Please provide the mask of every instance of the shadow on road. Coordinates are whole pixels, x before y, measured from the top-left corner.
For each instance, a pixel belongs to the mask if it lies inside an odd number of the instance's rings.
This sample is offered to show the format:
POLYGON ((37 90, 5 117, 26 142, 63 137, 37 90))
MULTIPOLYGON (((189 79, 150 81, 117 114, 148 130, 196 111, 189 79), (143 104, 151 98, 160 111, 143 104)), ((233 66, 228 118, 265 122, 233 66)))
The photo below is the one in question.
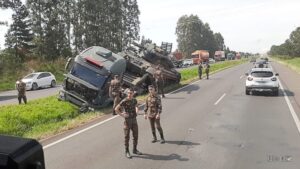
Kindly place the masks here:
POLYGON ((190 160, 188 158, 184 158, 177 154, 173 154, 175 153, 168 155, 157 155, 144 153, 143 155, 138 156, 134 156, 132 157, 144 159, 157 160, 164 161, 175 160, 182 161, 186 161, 190 160))
POLYGON ((190 145, 188 146, 193 145, 200 145, 200 143, 195 143, 187 141, 167 141, 164 143, 169 144, 184 145, 190 145))
POLYGON ((271 92, 260 92, 254 91, 253 90, 252 95, 257 96, 273 97, 284 97, 284 92, 285 92, 287 96, 294 96, 294 92, 290 91, 286 89, 284 90, 279 90, 279 92, 278 96, 273 95, 273 93, 271 92))
POLYGON ((0 96, 0 101, 10 100, 13 99, 17 98, 17 95, 9 95, 7 96, 0 96))
POLYGON ((193 91, 197 91, 201 88, 197 85, 194 84, 190 85, 182 89, 175 92, 173 93, 176 94, 182 92, 187 92, 187 94, 191 94, 193 91))

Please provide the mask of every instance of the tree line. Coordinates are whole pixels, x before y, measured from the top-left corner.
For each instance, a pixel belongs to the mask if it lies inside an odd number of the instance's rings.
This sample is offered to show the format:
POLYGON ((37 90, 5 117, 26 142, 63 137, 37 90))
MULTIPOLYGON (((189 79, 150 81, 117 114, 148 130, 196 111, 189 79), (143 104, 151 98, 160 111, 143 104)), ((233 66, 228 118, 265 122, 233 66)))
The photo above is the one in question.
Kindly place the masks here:
POLYGON ((184 56, 184 57, 188 57, 196 50, 208 50, 210 54, 210 56, 214 56, 214 52, 218 50, 222 50, 223 51, 225 50, 230 51, 230 49, 226 47, 224 43, 224 39, 220 32, 214 33, 211 29, 208 23, 204 23, 197 15, 184 15, 179 18, 177 22, 176 31, 178 46, 178 50, 182 52, 184 56))
POLYGON ((268 53, 270 55, 280 55, 288 57, 300 57, 300 27, 299 27, 295 29, 297 30, 292 31, 288 39, 282 44, 277 46, 278 45, 273 45, 268 53))
MULTIPOLYGON (((115 52, 121 51, 133 41, 139 39, 139 16, 140 12, 138 7, 137 0, 47 0, 27 0, 25 4, 18 0, 0 0, 0 8, 5 9, 9 8, 13 10, 12 22, 5 36, 5 41, 6 51, 13 55, 17 61, 24 62, 27 57, 36 57, 48 60, 54 60, 60 57, 69 57, 90 46, 101 46, 109 49, 115 52)), ((6 24, 2 20, 1 24, 6 24)))

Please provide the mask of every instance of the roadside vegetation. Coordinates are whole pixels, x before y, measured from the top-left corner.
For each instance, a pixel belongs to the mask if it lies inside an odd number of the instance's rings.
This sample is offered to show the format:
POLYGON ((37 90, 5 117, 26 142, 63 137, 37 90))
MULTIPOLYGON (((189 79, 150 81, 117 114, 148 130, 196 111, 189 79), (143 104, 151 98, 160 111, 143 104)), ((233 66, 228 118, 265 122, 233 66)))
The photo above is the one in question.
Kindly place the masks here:
MULTIPOLYGON (((27 105, 12 105, 4 106, 0 107, 0 132, 1 134, 25 137, 33 138, 38 139, 43 139, 54 135, 71 129, 77 127, 111 112, 111 107, 104 108, 96 112, 80 113, 77 107, 67 102, 58 101, 55 95, 50 97, 32 101, 29 101, 27 105)), ((189 83, 198 79, 197 67, 193 68, 187 69, 181 71, 182 76, 182 80, 180 84, 172 85, 165 88, 166 91, 171 91, 188 84, 189 83)), ((216 63, 211 65, 211 72, 210 74, 247 62, 247 60, 236 60, 232 61, 228 61, 216 63)), ((141 96, 136 97, 141 104, 145 100, 146 95, 141 96)))
POLYGON ((285 65, 290 68, 294 70, 298 73, 300 74, 300 57, 296 57, 284 56, 272 56, 271 58, 276 61, 284 65, 285 65))

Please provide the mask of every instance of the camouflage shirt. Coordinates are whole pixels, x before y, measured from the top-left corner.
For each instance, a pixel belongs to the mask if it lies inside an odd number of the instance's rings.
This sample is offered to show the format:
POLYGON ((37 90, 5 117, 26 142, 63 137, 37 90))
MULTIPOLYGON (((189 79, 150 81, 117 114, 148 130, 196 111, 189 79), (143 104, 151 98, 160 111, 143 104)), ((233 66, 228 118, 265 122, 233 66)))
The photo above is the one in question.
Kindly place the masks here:
POLYGON ((137 105, 137 100, 135 98, 131 99, 126 98, 122 100, 119 105, 123 108, 125 112, 129 115, 128 118, 135 118, 137 115, 136 109, 137 105))
POLYGON ((111 94, 116 95, 121 91, 121 82, 118 80, 115 79, 111 81, 110 88, 111 88, 110 91, 111 89, 111 94))
POLYGON ((148 112, 148 117, 152 118, 156 116, 158 112, 159 114, 163 111, 162 110, 161 98, 157 95, 156 94, 154 95, 149 94, 149 95, 146 100, 145 108, 144 110, 146 115, 148 112), (148 111, 149 109, 149 113, 148 111))
POLYGON ((18 93, 18 95, 21 96, 25 96, 26 88, 26 84, 24 82, 20 81, 19 80, 19 84, 18 82, 16 86, 18 93))

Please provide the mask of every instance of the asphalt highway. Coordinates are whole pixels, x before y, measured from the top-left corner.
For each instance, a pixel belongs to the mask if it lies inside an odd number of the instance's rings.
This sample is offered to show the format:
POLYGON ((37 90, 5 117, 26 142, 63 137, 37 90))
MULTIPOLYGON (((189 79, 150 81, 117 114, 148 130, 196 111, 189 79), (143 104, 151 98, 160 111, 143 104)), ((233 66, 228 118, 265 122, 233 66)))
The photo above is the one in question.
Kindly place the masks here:
MULTIPOLYGON (((142 115, 138 117, 139 131, 139 140, 138 149, 145 154, 138 156, 134 155, 132 159, 127 159, 124 154, 123 118, 118 116, 108 116, 98 122, 53 138, 43 141, 44 151, 47 169, 299 169, 300 163, 300 147, 299 122, 299 115, 298 108, 293 109, 296 104, 289 102, 290 92, 284 85, 290 82, 284 81, 278 97, 267 93, 257 93, 249 96, 245 95, 245 74, 253 65, 248 63, 213 74, 209 80, 203 79, 167 95, 163 100, 163 111, 161 115, 161 123, 165 134, 166 144, 150 143, 152 138, 148 120, 144 120, 142 115)), ((280 74, 284 74, 283 69, 278 69, 280 74)), ((129 144, 132 151, 132 137, 129 144)))

